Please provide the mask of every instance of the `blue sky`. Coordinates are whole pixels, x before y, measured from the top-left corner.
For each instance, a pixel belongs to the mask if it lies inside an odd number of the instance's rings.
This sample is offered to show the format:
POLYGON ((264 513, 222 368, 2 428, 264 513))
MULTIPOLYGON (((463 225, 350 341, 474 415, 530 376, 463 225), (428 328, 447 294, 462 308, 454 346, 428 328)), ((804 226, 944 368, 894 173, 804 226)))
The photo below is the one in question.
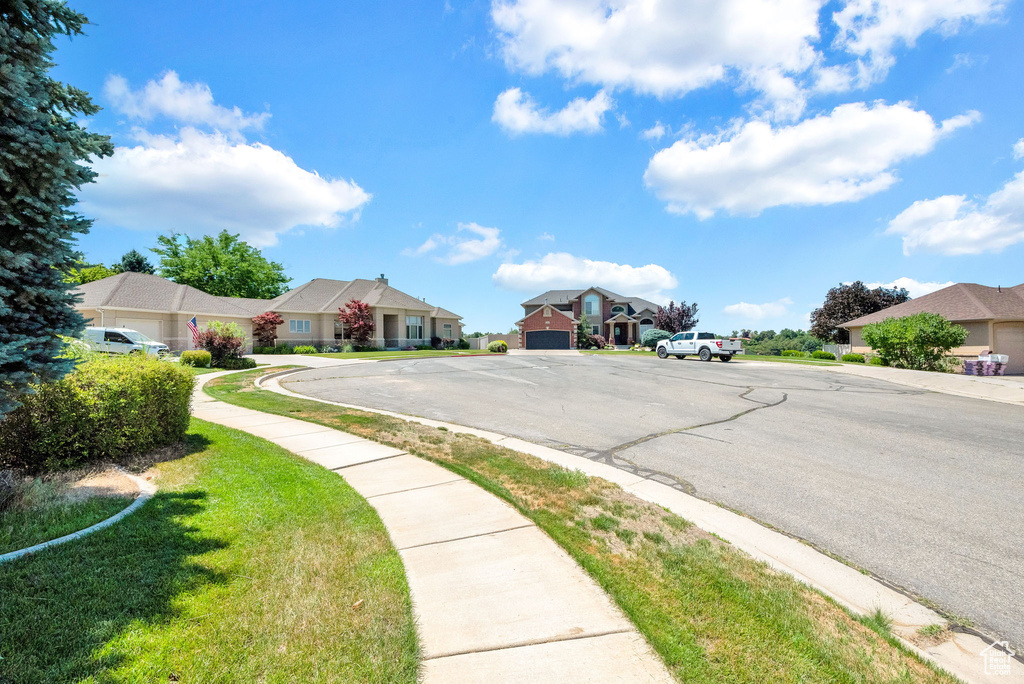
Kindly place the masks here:
POLYGON ((313 277, 371 278, 385 272, 395 287, 462 314, 467 330, 505 331, 521 316, 520 302, 550 288, 601 285, 625 294, 699 302, 702 329, 806 327, 806 316, 838 282, 908 283, 917 295, 953 280, 1012 286, 1024 281, 1024 106, 1021 3, 992 0, 714 0, 560 0, 388 3, 134 3, 105 0, 71 3, 91 19, 86 36, 59 43, 56 76, 90 92, 104 110, 89 122, 90 129, 113 136, 118 152, 95 165, 100 181, 83 191, 81 210, 97 221, 79 244, 90 260, 110 263, 130 248, 147 250, 161 232, 240 232, 300 284, 313 277))

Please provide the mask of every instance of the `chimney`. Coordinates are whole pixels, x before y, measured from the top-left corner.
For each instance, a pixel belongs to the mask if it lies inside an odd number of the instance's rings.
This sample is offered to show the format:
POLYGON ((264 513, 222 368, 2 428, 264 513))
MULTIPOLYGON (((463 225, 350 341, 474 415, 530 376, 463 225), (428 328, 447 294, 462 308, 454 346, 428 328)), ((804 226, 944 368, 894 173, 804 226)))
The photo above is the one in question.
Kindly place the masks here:
POLYGON ((375 281, 384 285, 388 285, 388 280, 385 276, 384 273, 381 273, 380 277, 375 279, 375 281))

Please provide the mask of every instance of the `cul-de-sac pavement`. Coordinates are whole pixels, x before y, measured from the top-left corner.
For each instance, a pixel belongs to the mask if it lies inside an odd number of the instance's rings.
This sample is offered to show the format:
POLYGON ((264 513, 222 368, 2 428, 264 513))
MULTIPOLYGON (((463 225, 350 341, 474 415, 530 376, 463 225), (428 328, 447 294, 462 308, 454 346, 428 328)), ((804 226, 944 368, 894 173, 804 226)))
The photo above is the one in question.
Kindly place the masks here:
POLYGON ((548 355, 423 359, 313 369, 290 376, 284 384, 293 391, 318 398, 417 415, 495 431, 633 470, 743 513, 811 543, 1012 644, 1024 644, 1024 499, 1024 407, 930 392, 817 367, 749 362, 718 363, 630 356, 548 355))

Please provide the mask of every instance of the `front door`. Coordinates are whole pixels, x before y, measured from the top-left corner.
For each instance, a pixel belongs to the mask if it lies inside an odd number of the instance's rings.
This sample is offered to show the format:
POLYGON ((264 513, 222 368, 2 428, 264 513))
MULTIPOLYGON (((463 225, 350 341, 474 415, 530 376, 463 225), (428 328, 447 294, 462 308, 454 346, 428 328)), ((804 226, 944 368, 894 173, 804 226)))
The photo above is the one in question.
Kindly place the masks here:
POLYGON ((614 329, 614 345, 623 345, 627 344, 626 324, 615 324, 614 329))

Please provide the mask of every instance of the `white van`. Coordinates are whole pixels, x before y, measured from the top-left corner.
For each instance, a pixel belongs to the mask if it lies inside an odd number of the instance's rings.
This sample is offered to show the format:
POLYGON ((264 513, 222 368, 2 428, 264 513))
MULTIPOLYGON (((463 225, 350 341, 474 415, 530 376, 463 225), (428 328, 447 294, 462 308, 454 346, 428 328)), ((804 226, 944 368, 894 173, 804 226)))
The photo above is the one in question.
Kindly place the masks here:
POLYGON ((124 328, 114 328, 86 327, 84 334, 84 338, 92 350, 102 352, 114 354, 133 354, 140 353, 150 355, 163 356, 169 353, 168 345, 152 340, 138 331, 124 328))

